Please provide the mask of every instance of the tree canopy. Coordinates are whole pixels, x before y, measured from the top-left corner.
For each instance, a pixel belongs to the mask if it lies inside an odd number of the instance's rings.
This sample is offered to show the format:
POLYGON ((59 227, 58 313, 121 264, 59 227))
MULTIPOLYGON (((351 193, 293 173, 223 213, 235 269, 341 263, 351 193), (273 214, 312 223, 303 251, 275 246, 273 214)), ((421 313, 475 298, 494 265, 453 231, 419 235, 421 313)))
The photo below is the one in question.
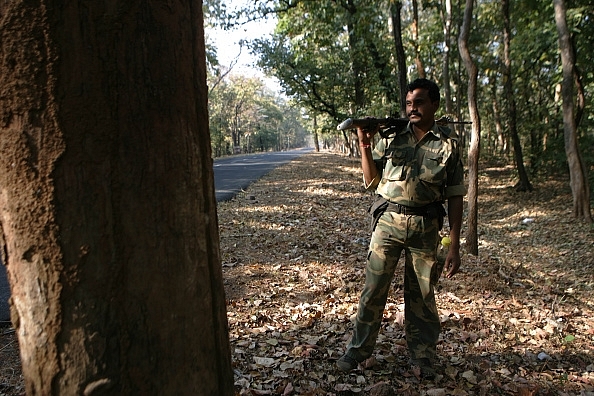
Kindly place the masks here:
MULTIPOLYGON (((350 116, 376 116, 397 115, 399 111, 399 63, 404 64, 407 81, 423 75, 438 82, 443 89, 444 103, 443 108, 459 119, 468 119, 467 77, 456 41, 462 26, 465 2, 460 0, 407 1, 387 0, 372 2, 357 0, 278 0, 251 3, 240 11, 227 13, 227 21, 250 20, 275 15, 278 21, 273 37, 251 41, 250 47, 265 72, 278 79, 285 95, 317 121, 327 136, 337 136, 336 122, 350 116), (398 43, 394 29, 400 29, 405 60, 398 59, 398 43)), ((508 1, 508 20, 499 0, 478 0, 474 8, 472 26, 468 39, 468 47, 478 70, 477 100, 481 117, 481 156, 501 158, 511 163, 514 152, 522 157, 516 163, 519 170, 526 164, 526 178, 536 178, 568 168, 564 144, 561 88, 562 76, 561 60, 552 2, 548 0, 508 1)), ((582 149, 594 145, 592 98, 594 87, 594 64, 590 48, 594 38, 594 12, 588 0, 567 0, 567 23, 575 54, 575 89, 577 139, 582 149)), ((594 156, 585 151, 584 160, 591 187, 594 156)), ((463 143, 468 144, 470 130, 459 130, 463 143)))

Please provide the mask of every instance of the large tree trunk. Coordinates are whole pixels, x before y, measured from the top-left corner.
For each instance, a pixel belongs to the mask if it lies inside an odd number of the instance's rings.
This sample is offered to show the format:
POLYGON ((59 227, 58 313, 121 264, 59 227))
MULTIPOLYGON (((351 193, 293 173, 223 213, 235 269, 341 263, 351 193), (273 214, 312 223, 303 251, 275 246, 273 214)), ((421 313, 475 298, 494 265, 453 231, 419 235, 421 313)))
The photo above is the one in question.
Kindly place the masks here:
POLYGON ((233 384, 222 277, 208 124, 204 45, 201 2, 178 2, 97 0, 90 2, 66 2, 59 6, 45 1, 13 1, 0 4, 0 215, 12 295, 12 317, 18 336, 28 395, 173 394, 233 395, 233 384))
POLYGON ((472 123, 472 131, 468 156, 469 179, 468 200, 468 210, 467 227, 466 246, 470 254, 478 255, 478 168, 480 149, 480 119, 478 110, 477 95, 477 84, 478 70, 471 57, 468 47, 468 41, 472 19, 473 7, 474 0, 466 0, 463 23, 458 41, 459 50, 468 74, 468 102, 470 118, 472 123))
POLYGON ((524 164, 521 142, 518 135, 516 122, 517 120, 515 96, 513 90, 510 49, 511 33, 509 10, 509 0, 502 0, 501 4, 504 23, 503 39, 504 43, 504 90, 508 106, 508 125, 514 149, 514 156, 519 179, 515 187, 519 191, 532 191, 532 186, 529 180, 524 164))
POLYGON ((575 74, 575 64, 574 53, 566 20, 566 8, 564 0, 554 0, 555 17, 559 38, 559 45, 561 56, 563 76, 562 85, 563 115, 563 120, 565 143, 565 149, 568 161, 570 177, 570 181, 573 197, 573 211, 575 217, 583 219, 590 224, 593 221, 590 209, 590 194, 586 168, 580 153, 577 136, 577 129, 574 105, 573 81, 575 74))

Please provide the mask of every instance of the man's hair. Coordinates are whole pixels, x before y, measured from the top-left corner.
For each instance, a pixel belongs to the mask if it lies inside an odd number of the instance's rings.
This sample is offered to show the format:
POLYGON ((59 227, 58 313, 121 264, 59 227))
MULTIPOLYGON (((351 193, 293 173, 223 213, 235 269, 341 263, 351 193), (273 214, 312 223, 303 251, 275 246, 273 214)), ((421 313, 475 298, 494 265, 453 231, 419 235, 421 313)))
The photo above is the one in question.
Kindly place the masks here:
POLYGON ((411 92, 417 89, 428 89, 429 97, 432 102, 439 101, 440 99, 440 91, 438 85, 434 82, 430 80, 423 78, 418 78, 412 82, 407 85, 407 92, 411 92))

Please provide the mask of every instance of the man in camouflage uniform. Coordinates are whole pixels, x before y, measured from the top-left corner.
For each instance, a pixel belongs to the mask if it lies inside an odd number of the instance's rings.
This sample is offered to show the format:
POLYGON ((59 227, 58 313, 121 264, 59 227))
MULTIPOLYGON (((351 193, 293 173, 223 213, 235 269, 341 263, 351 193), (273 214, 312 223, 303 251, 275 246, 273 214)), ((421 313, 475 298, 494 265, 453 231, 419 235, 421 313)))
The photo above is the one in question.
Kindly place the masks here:
POLYGON ((358 363, 371 356, 379 331, 390 286, 401 251, 405 251, 404 295, 405 305, 405 329, 411 364, 418 365, 424 378, 431 379, 435 376, 433 365, 440 328, 440 324, 433 290, 444 267, 448 278, 457 273, 460 266, 460 234, 465 190, 461 157, 456 135, 447 128, 435 124, 435 114, 439 107, 439 88, 434 82, 419 78, 407 86, 406 109, 409 120, 407 129, 387 131, 389 137, 380 139, 372 153, 371 142, 377 130, 358 129, 365 189, 377 191, 378 198, 369 210, 375 220, 368 254, 365 285, 360 300, 352 337, 345 354, 336 363, 341 370, 348 371, 358 367, 358 363), (447 198, 451 245, 445 263, 438 265, 436 258, 439 236, 445 212, 442 204, 447 198))

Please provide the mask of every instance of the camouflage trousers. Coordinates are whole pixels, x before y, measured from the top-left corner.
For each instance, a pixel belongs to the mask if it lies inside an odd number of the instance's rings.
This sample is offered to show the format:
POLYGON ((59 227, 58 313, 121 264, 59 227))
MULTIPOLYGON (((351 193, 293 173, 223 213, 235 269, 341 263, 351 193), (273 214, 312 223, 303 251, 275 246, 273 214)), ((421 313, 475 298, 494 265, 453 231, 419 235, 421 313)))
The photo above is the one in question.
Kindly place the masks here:
POLYGON ((429 219, 422 216, 401 215, 394 212, 385 212, 381 217, 372 235, 367 260, 365 285, 361 295, 352 338, 347 348, 347 354, 360 362, 372 354, 379 331, 391 283, 401 252, 405 251, 404 289, 405 311, 405 327, 406 339, 410 357, 414 359, 425 358, 434 359, 436 352, 436 346, 440 331, 440 325, 433 288, 440 276, 436 259, 439 232, 437 219, 429 219))

